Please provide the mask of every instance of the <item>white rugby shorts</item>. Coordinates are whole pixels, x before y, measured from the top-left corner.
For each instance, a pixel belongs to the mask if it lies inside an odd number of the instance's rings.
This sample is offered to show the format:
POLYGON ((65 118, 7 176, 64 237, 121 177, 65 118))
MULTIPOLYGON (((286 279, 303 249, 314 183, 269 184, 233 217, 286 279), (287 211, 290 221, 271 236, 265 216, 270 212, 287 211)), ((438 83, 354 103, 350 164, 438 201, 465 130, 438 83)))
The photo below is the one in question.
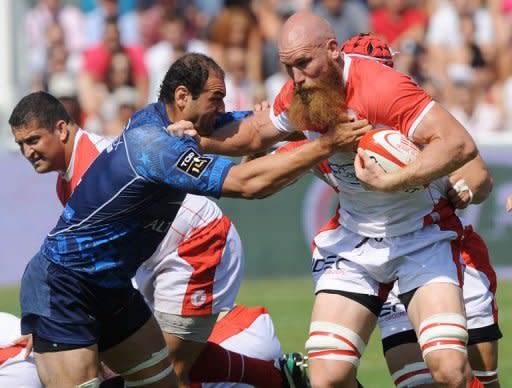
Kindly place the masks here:
POLYGON ((312 262, 312 272, 316 293, 325 290, 343 291, 377 296, 385 300, 391 284, 397 281, 399 289, 404 293, 424 285, 434 283, 448 283, 461 285, 461 268, 458 251, 454 242, 458 233, 451 231, 442 231, 438 225, 429 225, 420 230, 405 235, 387 238, 368 238, 357 234, 341 226, 320 232, 315 238, 315 245, 312 262))
MULTIPOLYGON (((464 274, 463 295, 467 318, 467 326, 468 330, 476 329, 490 326, 498 323, 498 312, 495 295, 497 285, 496 274, 491 265, 487 247, 481 237, 473 231, 471 227, 466 227, 462 244, 461 258, 464 263, 464 274)), ((395 285, 389 295, 382 309, 378 322, 382 339, 405 331, 414 330, 406 314, 405 307, 398 298, 399 288, 395 285)))

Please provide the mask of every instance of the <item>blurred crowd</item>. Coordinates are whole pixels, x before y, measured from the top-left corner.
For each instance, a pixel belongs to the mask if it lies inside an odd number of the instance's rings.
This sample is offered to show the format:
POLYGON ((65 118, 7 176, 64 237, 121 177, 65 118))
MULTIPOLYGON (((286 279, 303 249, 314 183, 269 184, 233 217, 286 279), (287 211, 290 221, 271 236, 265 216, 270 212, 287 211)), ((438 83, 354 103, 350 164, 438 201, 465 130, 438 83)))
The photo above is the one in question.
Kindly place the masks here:
POLYGON ((271 102, 288 76, 278 64, 277 39, 284 20, 295 11, 309 9, 327 19, 333 25, 340 43, 357 33, 371 31, 385 38, 395 52, 395 67, 411 76, 437 100, 443 103, 477 140, 489 137, 498 139, 512 133, 512 0, 123 0, 37 0, 25 16, 32 90, 48 90, 65 104, 81 128, 109 137, 117 136, 132 113, 157 98, 161 81, 171 63, 185 52, 199 52, 212 56, 226 71, 226 110, 251 110, 254 103, 266 99, 271 102))

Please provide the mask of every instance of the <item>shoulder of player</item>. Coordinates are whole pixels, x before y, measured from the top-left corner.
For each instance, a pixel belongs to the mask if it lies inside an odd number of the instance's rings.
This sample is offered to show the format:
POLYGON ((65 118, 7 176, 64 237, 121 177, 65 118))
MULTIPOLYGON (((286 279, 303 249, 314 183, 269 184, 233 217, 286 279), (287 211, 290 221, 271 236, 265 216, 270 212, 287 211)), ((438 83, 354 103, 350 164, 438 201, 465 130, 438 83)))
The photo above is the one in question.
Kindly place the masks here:
POLYGON ((383 95, 387 96, 394 95, 401 92, 403 85, 409 85, 407 88, 410 94, 410 87, 415 87, 416 83, 407 75, 403 73, 378 62, 361 58, 351 58, 349 73, 347 80, 347 90, 350 95, 350 89, 357 89, 356 94, 364 93, 365 94, 370 93, 370 95, 383 95))
POLYGON ((293 98, 294 90, 294 85, 293 80, 289 79, 282 87, 279 93, 276 97, 273 104, 273 109, 275 114, 277 115, 287 110, 289 107, 293 98))
POLYGON ((391 78, 409 78, 408 76, 396 70, 377 61, 372 60, 363 58, 351 57, 350 60, 349 77, 357 76, 357 78, 361 78, 374 81, 375 80, 381 80, 382 82, 382 77, 391 78))

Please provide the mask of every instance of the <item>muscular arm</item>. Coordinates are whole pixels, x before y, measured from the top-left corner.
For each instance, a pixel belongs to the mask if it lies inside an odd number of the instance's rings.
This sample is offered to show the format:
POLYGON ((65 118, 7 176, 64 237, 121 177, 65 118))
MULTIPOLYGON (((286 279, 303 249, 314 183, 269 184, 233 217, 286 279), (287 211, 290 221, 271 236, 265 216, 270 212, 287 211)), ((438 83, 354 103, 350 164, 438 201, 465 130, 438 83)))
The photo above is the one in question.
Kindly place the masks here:
POLYGON ((460 123, 439 104, 435 104, 426 114, 414 132, 413 140, 417 143, 426 145, 415 161, 402 168, 388 174, 383 173, 377 165, 373 163, 364 152, 359 152, 356 161, 356 169, 359 179, 370 189, 388 192, 394 192, 426 184, 437 178, 450 174, 477 156, 478 151, 471 137, 460 123), (369 168, 362 168, 363 164, 369 168))
POLYGON ((408 168, 404 168, 401 178, 408 187, 429 182, 439 177, 452 173, 477 156, 478 152, 474 141, 462 125, 448 112, 439 104, 435 104, 431 110, 427 113, 417 128, 414 134, 413 140, 420 144, 426 144, 420 155, 408 168))
MULTIPOLYGON (((347 132, 338 127, 318 138, 288 152, 277 153, 258 158, 243 164, 232 167, 229 171, 222 187, 221 196, 251 198, 263 198, 280 190, 297 180, 311 168, 346 146, 347 132)), ((372 127, 367 125, 360 131, 367 131, 372 127)))
POLYGON ((290 133, 278 131, 274 126, 270 120, 268 111, 262 111, 248 117, 241 121, 234 121, 217 130, 209 137, 201 137, 198 139, 199 145, 203 152, 217 154, 233 156, 241 156, 257 152, 264 151, 277 142, 287 137, 290 133))

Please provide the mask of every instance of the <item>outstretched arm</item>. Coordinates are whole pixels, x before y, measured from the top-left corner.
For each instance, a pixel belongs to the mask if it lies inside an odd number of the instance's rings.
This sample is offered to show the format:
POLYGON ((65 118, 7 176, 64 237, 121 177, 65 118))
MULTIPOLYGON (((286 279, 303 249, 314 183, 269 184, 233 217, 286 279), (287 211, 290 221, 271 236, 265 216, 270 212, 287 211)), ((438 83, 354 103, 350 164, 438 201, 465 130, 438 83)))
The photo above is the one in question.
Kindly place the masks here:
POLYGON ((337 152, 347 147, 347 144, 352 144, 354 137, 358 137, 360 133, 365 133, 372 128, 363 120, 366 124, 360 129, 353 131, 346 131, 346 124, 340 125, 316 139, 288 152, 266 155, 243 164, 232 167, 229 171, 222 187, 221 196, 251 198, 263 198, 282 189, 295 181, 315 165, 337 152))
MULTIPOLYGON (((185 121, 174 123, 167 127, 168 132, 172 135, 177 135, 186 134, 194 137, 204 153, 216 154, 232 156, 241 156, 265 151, 276 143, 285 139, 294 134, 296 132, 283 132, 278 130, 271 121, 269 117, 268 111, 260 111, 240 121, 232 121, 220 128, 215 130, 212 135, 206 136, 199 136, 192 123, 185 121)), ((352 150, 357 142, 371 127, 366 127, 369 121, 365 120, 358 120, 358 121, 343 123, 337 126, 345 131, 345 145, 344 150, 352 150)))

